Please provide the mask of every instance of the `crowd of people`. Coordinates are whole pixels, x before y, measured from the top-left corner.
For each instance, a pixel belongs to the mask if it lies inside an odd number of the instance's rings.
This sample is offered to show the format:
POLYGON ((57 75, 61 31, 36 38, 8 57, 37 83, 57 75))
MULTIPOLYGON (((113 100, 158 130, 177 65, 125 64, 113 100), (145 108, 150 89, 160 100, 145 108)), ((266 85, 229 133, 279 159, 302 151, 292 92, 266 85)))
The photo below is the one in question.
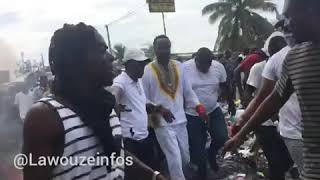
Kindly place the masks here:
POLYGON ((123 60, 125 70, 115 77, 112 65, 114 58, 107 52, 108 48, 101 35, 91 26, 81 23, 74 25, 65 24, 63 28, 57 30, 52 37, 49 49, 49 62, 54 78, 50 93, 45 93, 49 84, 44 78, 40 79, 40 85, 30 92, 26 90, 17 94, 15 102, 19 105, 23 101, 36 102, 30 110, 20 105, 20 117, 24 121, 23 154, 31 154, 35 163, 41 156, 50 157, 97 157, 101 156, 132 157, 134 163, 126 166, 118 162, 111 164, 107 163, 91 166, 82 166, 77 164, 37 166, 25 165, 23 172, 25 180, 44 179, 66 180, 75 179, 96 180, 100 179, 113 180, 123 179, 136 180, 183 180, 191 178, 202 180, 208 179, 207 162, 213 171, 219 171, 217 157, 221 151, 233 151, 241 145, 251 131, 254 131, 268 162, 270 180, 284 180, 287 172, 297 166, 301 179, 307 180, 320 179, 320 123, 319 119, 320 75, 320 50, 319 46, 320 34, 319 19, 320 0, 286 0, 284 11, 285 18, 277 24, 276 31, 267 39, 263 49, 246 50, 236 61, 235 66, 227 63, 232 53, 227 50, 222 61, 217 61, 212 51, 204 47, 199 49, 189 61, 181 62, 171 59, 171 40, 165 35, 157 36, 153 42, 155 58, 149 60, 141 50, 132 48, 126 49, 123 60), (244 111, 231 126, 230 133, 220 103, 226 102, 230 114, 235 116, 237 109, 234 101, 238 95, 241 100, 241 105, 244 111), (210 146, 206 148, 209 138, 210 146))

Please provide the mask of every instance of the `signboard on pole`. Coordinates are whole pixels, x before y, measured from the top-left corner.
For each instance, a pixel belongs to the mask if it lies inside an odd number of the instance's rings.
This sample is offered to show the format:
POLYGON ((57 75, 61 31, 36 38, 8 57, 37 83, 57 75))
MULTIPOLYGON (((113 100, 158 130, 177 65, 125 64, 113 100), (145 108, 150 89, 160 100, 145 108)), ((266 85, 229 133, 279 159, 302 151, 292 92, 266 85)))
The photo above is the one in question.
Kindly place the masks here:
POLYGON ((175 12, 175 1, 173 0, 147 0, 147 1, 149 4, 149 10, 151 13, 166 12, 175 12))

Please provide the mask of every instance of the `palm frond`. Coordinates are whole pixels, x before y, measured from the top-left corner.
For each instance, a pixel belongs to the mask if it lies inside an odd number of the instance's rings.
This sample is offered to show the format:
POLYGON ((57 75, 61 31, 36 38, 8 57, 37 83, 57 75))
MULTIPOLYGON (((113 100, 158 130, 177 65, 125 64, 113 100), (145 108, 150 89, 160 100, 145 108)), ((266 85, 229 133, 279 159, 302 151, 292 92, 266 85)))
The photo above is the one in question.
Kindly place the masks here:
POLYGON ((247 7, 251 9, 260 9, 266 11, 275 11, 276 7, 276 4, 267 0, 245 0, 244 3, 244 7, 247 7))
POLYGON ((222 16, 224 16, 229 13, 221 10, 218 11, 216 11, 212 13, 209 17, 209 23, 211 24, 215 24, 213 23, 217 22, 218 18, 222 16))
POLYGON ((202 15, 205 15, 219 11, 219 12, 223 11, 228 12, 226 11, 231 11, 232 7, 232 4, 228 2, 215 2, 217 3, 213 3, 206 6, 202 9, 202 15))

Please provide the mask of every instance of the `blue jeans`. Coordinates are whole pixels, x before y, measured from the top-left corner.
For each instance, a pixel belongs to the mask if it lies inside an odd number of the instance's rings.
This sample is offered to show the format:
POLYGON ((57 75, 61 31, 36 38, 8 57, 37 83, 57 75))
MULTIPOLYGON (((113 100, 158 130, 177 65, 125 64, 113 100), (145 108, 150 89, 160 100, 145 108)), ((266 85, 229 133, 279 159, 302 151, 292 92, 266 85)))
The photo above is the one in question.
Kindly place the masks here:
POLYGON ((209 121, 207 125, 203 122, 203 120, 197 116, 186 115, 188 122, 187 127, 188 131, 189 139, 190 154, 191 162, 198 166, 198 173, 200 177, 205 178, 206 176, 206 163, 207 157, 211 166, 211 167, 216 166, 216 156, 219 150, 224 144, 228 139, 228 135, 227 128, 222 110, 219 107, 209 114, 209 121), (209 132, 212 139, 210 147, 208 150, 208 155, 207 155, 205 147, 207 139, 207 131, 209 132))

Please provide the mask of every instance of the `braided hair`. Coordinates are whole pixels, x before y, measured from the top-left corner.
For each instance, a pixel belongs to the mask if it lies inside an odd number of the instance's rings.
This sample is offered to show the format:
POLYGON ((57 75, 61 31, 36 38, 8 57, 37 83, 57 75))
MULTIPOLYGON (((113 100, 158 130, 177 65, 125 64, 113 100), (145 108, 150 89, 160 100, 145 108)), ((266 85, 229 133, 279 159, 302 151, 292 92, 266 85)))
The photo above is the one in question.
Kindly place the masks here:
POLYGON ((97 32, 94 28, 83 23, 80 23, 75 25, 66 24, 60 29, 55 32, 51 40, 49 51, 49 61, 52 72, 55 76, 52 89, 55 96, 58 96, 66 100, 72 107, 71 109, 78 113, 81 119, 88 127, 92 129, 94 133, 101 143, 104 151, 104 154, 108 156, 113 152, 118 152, 119 150, 113 139, 112 130, 108 122, 109 116, 115 104, 115 99, 113 95, 102 88, 96 92, 89 93, 86 97, 79 93, 79 89, 83 84, 83 80, 87 75, 85 70, 89 49, 95 46, 96 40, 95 35, 97 32))

